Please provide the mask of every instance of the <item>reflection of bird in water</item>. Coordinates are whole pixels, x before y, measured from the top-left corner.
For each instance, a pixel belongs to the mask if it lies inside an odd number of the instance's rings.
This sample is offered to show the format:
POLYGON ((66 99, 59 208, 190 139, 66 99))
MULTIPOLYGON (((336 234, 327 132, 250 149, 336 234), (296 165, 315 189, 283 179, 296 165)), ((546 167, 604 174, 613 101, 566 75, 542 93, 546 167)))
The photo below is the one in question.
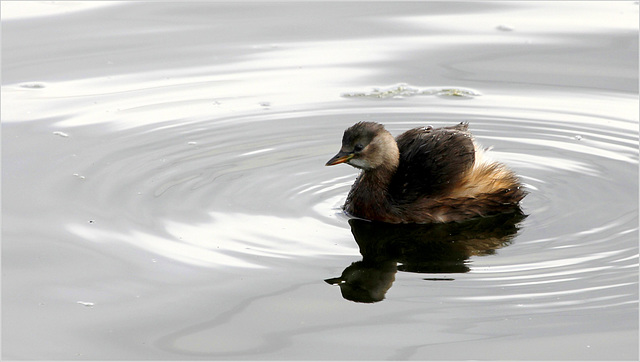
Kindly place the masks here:
POLYGON ((326 165, 346 163, 363 171, 352 186, 344 206, 346 213, 365 219, 395 223, 424 223, 458 221, 480 216, 490 215, 515 210, 525 194, 516 175, 502 164, 490 161, 483 157, 483 150, 476 145, 465 122, 455 126, 440 128, 423 127, 411 129, 395 138, 380 124, 373 122, 360 122, 344 131, 341 150, 326 165))
POLYGON ((337 285, 340 287, 342 295, 345 299, 365 303, 371 303, 383 300, 387 291, 391 286, 395 279, 395 274, 397 270, 396 262, 390 261, 375 264, 371 264, 363 261, 359 261, 353 263, 345 269, 340 277, 327 279, 325 280, 328 284, 337 285))
POLYGON ((328 283, 339 285, 344 299, 368 303, 381 301, 394 281, 396 270, 419 273, 464 273, 470 270, 466 263, 469 257, 491 255, 498 249, 509 244, 519 228, 517 224, 526 217, 518 210, 511 213, 505 213, 483 218, 475 218, 464 222, 421 224, 393 224, 355 219, 349 220, 352 233, 358 245, 363 259, 352 264, 344 270, 340 277, 324 280, 328 283))

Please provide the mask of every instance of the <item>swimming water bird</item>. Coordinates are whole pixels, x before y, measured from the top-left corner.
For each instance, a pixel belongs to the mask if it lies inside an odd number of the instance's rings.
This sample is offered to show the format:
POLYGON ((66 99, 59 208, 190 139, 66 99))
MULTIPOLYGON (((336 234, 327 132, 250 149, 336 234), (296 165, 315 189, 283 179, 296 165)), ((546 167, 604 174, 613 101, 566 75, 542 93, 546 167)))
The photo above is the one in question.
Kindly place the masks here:
POLYGON ((526 194, 515 173, 501 163, 489 160, 468 131, 468 122, 442 128, 422 127, 411 129, 394 138, 381 124, 374 122, 359 122, 344 131, 341 150, 325 164, 328 166, 345 163, 362 170, 352 187, 345 202, 344 209, 349 215, 370 220, 392 223, 426 223, 460 221, 472 218, 520 210, 519 203, 526 194))

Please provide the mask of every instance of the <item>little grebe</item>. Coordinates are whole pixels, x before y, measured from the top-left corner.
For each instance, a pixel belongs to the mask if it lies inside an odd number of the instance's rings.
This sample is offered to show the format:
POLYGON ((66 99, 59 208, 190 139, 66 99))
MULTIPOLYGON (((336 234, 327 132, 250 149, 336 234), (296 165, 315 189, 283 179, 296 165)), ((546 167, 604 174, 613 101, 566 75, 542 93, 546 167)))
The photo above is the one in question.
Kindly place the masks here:
POLYGON ((373 122, 360 122, 347 129, 344 133, 340 152, 327 162, 327 166, 345 163, 362 170, 349 192, 344 208, 347 213, 364 219, 395 223, 425 223, 459 221, 475 217, 519 210, 519 202, 526 194, 515 173, 500 163, 487 160, 483 155, 483 150, 476 145, 466 123, 441 128, 421 127, 404 132, 395 139, 381 124, 373 122))

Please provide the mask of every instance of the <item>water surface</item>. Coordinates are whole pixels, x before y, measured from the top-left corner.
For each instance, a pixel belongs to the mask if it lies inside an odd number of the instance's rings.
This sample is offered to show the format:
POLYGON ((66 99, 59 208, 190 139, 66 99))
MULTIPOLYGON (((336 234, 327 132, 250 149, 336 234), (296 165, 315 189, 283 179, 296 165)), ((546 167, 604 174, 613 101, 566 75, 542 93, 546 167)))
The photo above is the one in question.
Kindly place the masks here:
POLYGON ((3 3, 2 120, 2 356, 6 359, 225 359, 229 360, 300 359, 638 359, 638 4, 633 2, 475 3, 111 3, 99 7, 42 2, 37 11, 3 3), (464 120, 492 157, 512 167, 530 192, 522 204, 524 214, 454 226, 380 227, 348 219, 339 208, 358 172, 347 166, 322 166, 338 150, 343 129, 360 120, 382 121, 395 136, 410 127, 451 125, 464 120))

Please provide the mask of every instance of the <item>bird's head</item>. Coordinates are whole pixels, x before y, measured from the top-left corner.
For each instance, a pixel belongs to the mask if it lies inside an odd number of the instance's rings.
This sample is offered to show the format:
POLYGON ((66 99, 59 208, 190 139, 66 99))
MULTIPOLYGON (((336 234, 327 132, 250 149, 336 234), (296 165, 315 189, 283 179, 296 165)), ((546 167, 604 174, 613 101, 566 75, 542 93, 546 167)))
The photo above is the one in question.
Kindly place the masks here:
POLYGON ((381 124, 374 122, 359 122, 345 130, 342 140, 342 146, 339 152, 325 164, 330 166, 342 163, 346 163, 352 166, 366 171, 374 169, 383 165, 390 166, 394 166, 398 164, 399 153, 397 145, 394 138, 381 124))

